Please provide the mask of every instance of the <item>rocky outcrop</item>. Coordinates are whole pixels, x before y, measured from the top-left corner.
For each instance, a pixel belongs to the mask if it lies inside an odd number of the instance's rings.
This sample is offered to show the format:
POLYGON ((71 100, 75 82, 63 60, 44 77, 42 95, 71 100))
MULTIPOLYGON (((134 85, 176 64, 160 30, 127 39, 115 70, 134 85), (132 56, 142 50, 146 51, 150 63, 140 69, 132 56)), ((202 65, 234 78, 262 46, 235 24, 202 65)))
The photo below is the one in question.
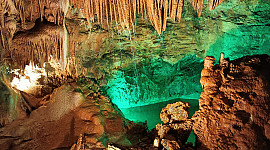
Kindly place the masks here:
POLYGON ((47 95, 47 98, 41 99, 34 98, 24 93, 23 94, 29 105, 32 110, 27 112, 28 115, 15 120, 1 128, 0 129, 0 134, 2 138, 0 140, 1 149, 41 149, 74 148, 78 149, 82 146, 89 149, 101 148, 105 148, 106 144, 110 142, 126 146, 139 142, 140 136, 132 137, 134 135, 146 135, 146 130, 145 126, 139 126, 124 119, 117 109, 111 105, 109 99, 97 92, 90 90, 88 86, 93 85, 90 81, 86 81, 76 82, 78 83, 68 83, 54 90, 52 94, 47 95), (72 146, 75 142, 76 143, 72 148, 72 146))
POLYGON ((173 104, 169 104, 164 108, 163 108, 160 114, 161 121, 165 123, 171 123, 179 121, 184 120, 187 118, 189 113, 188 110, 190 108, 189 103, 185 102, 177 102, 173 104))
POLYGON ((11 53, 6 55, 7 61, 8 59, 11 64, 12 62, 12 67, 17 68, 21 68, 19 67, 27 65, 31 62, 33 64, 40 65, 38 66, 43 66, 44 63, 49 61, 50 57, 54 57, 54 59, 58 60, 62 59, 61 65, 64 66, 64 53, 63 48, 64 30, 62 27, 53 25, 51 24, 41 24, 33 31, 28 31, 24 33, 19 34, 15 36, 12 42, 13 42, 9 49, 11 53))
POLYGON ((269 70, 270 58, 266 55, 258 55, 256 56, 248 56, 232 61, 228 61, 221 57, 220 61, 220 65, 213 66, 213 57, 206 57, 205 62, 205 67, 202 71, 202 75, 201 82, 203 87, 203 91, 199 100, 200 108, 192 118, 195 121, 193 129, 198 138, 199 148, 216 149, 269 149, 269 134, 268 130, 270 117, 269 114, 270 111, 269 106, 270 99, 269 94, 270 93, 269 80, 270 71, 269 70))
POLYGON ((18 91, 16 91, 2 81, 2 79, 0 76, 0 90, 1 88, 0 97, 0 127, 6 126, 6 125, 10 123, 16 119, 19 119, 23 118, 28 114, 24 111, 27 109, 27 105, 23 98, 18 91))
POLYGON ((161 120, 166 124, 160 124, 156 125, 156 129, 158 134, 154 142, 154 147, 162 147, 168 150, 174 150, 183 149, 187 146, 185 144, 191 132, 192 126, 194 122, 190 119, 188 117, 188 113, 189 103, 185 102, 177 102, 172 104, 168 104, 165 108, 163 108, 160 114, 160 116, 161 120))
MULTIPOLYGON (((118 105, 119 109, 125 108, 141 106, 157 103, 179 98, 186 99, 198 99, 202 90, 199 80, 200 80, 200 72, 203 68, 203 64, 202 60, 194 55, 189 56, 185 57, 176 64, 171 64, 161 59, 146 59, 142 61, 137 63, 133 63, 128 66, 122 66, 120 69, 112 71, 114 78, 110 79, 106 85, 106 91, 108 95, 114 104, 118 105)), ((102 66, 100 69, 105 70, 102 66)))
POLYGON ((163 125, 157 125, 156 128, 159 137, 156 138, 154 142, 154 146, 161 147, 161 145, 166 149, 179 149, 180 146, 183 149, 187 148, 185 142, 192 128, 197 137, 196 146, 197 149, 269 149, 269 123, 270 118, 269 114, 270 90, 270 70, 268 69, 270 64, 270 57, 267 55, 246 56, 242 58, 232 61, 224 58, 224 53, 221 53, 220 64, 214 65, 215 59, 214 57, 210 56, 205 57, 204 64, 204 68, 201 73, 201 83, 203 91, 199 100, 199 109, 190 120, 187 117, 189 105, 186 103, 179 102, 167 105, 162 111, 160 115, 161 119, 165 124, 163 125), (170 133, 178 133, 174 135, 170 133))

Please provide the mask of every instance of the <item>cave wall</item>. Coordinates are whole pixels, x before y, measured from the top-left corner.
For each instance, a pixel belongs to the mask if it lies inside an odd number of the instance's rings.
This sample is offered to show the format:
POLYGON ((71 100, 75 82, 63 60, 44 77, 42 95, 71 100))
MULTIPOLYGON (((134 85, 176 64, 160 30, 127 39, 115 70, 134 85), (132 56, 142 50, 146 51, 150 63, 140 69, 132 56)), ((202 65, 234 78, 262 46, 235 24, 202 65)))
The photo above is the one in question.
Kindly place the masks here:
POLYGON ((138 19, 136 30, 134 34, 124 31, 113 34, 109 39, 104 39, 103 42, 105 47, 101 46, 98 56, 112 59, 113 67, 119 67, 120 69, 114 72, 108 82, 107 89, 107 93, 113 101, 121 107, 131 107, 168 100, 172 98, 185 98, 188 94, 190 99, 198 99, 196 94, 201 92, 198 80, 202 66, 201 60, 208 55, 215 56, 218 60, 222 51, 228 59, 233 60, 247 55, 262 54, 270 54, 269 43, 269 17, 270 5, 269 1, 237 1, 227 0, 220 4, 215 10, 211 11, 204 9, 200 18, 196 17, 194 12, 188 1, 183 9, 182 19, 180 23, 168 22, 166 31, 159 37, 155 31, 147 21, 138 19), (141 64, 145 62, 155 62, 156 65, 152 65, 153 72, 143 73, 141 64), (185 59, 192 57, 194 59, 185 59), (157 79, 151 78, 155 76, 157 79))
MULTIPOLYGON (((199 73, 202 68, 202 59, 207 55, 212 55, 219 59, 220 52, 224 52, 226 58, 235 59, 245 55, 258 54, 270 54, 269 45, 269 1, 265 0, 256 0, 244 1, 226 0, 213 10, 209 11, 207 3, 205 1, 200 17, 198 17, 196 12, 190 2, 186 1, 184 3, 183 11, 180 24, 168 18, 167 23, 166 30, 159 35, 148 19, 142 19, 141 14, 137 14, 135 24, 135 28, 131 30, 124 29, 113 22, 109 24, 110 28, 97 22, 92 22, 90 27, 83 8, 81 10, 78 5, 66 2, 54 1, 42 1, 38 4, 30 1, 11 1, 7 0, 4 5, 11 9, 1 17, 5 24, 1 23, 1 26, 10 30, 12 34, 9 38, 13 36, 11 44, 11 52, 7 56, 11 64, 26 56, 37 57, 41 64, 48 60, 48 56, 55 51, 60 56, 54 58, 62 59, 63 69, 69 60, 76 65, 73 71, 69 70, 68 74, 76 76, 83 75, 90 78, 104 88, 108 95, 112 99, 118 98, 127 105, 126 107, 141 105, 187 96, 192 99, 197 99, 201 89, 198 81, 199 77, 199 73), (46 38, 46 30, 42 30, 42 26, 49 29, 50 38, 46 38), (10 21, 15 21, 17 25, 7 23, 10 21), (44 42, 38 41, 48 41, 48 45, 44 45, 44 42), (116 90, 119 92, 111 92, 116 90)), ((30 61, 26 61, 18 64, 25 65, 30 61)))
POLYGON ((200 70, 202 70, 202 60, 194 55, 190 55, 185 57, 175 64, 171 64, 161 59, 146 59, 138 63, 129 66, 129 68, 119 71, 113 71, 114 78, 109 81, 106 86, 106 90, 112 101, 114 103, 120 108, 125 108, 132 107, 157 103, 174 99, 178 98, 189 99, 198 99, 201 92, 201 87, 199 82, 200 76, 200 70))

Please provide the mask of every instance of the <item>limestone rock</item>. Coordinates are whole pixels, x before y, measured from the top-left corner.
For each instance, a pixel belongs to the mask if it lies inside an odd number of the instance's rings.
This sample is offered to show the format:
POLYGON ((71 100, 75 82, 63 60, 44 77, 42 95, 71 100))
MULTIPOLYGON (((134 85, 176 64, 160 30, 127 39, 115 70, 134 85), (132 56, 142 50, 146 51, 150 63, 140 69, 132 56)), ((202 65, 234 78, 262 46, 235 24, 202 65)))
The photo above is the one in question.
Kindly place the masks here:
POLYGON ((190 106, 190 104, 186 102, 175 102, 177 103, 169 104, 164 108, 162 110, 160 114, 161 121, 163 121, 165 123, 170 123, 179 121, 187 119, 188 115, 188 110, 190 106))
POLYGON ((270 120, 269 111, 269 104, 270 100, 269 95, 270 91, 269 82, 270 70, 268 69, 270 64, 270 57, 266 55, 259 55, 255 56, 248 56, 229 62, 225 62, 224 58, 221 58, 221 64, 216 66, 206 65, 202 73, 202 77, 201 82, 204 87, 199 101, 200 105, 200 109, 196 112, 192 118, 194 121, 193 129, 198 138, 199 146, 201 148, 214 149, 269 149, 269 118, 270 120), (205 73, 205 69, 210 69, 207 71, 212 73, 205 73))
MULTIPOLYGON (((157 136, 156 139, 162 139, 161 143, 165 149, 178 149, 180 148, 179 144, 184 144, 187 140, 191 132, 194 121, 190 119, 188 119, 188 115, 189 103, 185 102, 179 102, 181 101, 172 104, 168 104, 165 108, 163 108, 160 114, 161 120, 166 124, 160 124, 156 125, 156 129, 158 134, 158 138, 157 136)), ((155 143, 156 147, 159 147, 159 141, 155 139, 155 143)))
POLYGON ((166 139, 162 139, 161 142, 161 143, 166 150, 179 150, 180 148, 179 144, 175 141, 171 141, 166 139))

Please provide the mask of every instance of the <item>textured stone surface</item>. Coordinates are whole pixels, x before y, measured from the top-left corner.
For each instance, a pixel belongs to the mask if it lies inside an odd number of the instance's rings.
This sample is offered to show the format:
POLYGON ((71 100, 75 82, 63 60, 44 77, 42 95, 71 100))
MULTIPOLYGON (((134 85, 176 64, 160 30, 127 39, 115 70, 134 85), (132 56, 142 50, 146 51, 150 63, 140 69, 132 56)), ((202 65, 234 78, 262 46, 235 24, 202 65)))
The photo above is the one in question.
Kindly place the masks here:
MULTIPOLYGON (((76 69, 70 74, 75 75, 84 75, 97 81, 103 86, 109 81, 106 91, 115 104, 119 105, 124 102, 126 107, 130 107, 144 105, 162 101, 166 101, 174 98, 185 97, 196 99, 201 91, 198 79, 200 70, 203 66, 198 66, 200 60, 207 55, 212 55, 218 58, 221 51, 232 59, 238 58, 244 55, 270 53, 269 46, 269 1, 265 0, 236 2, 233 0, 224 1, 214 10, 203 9, 200 19, 196 17, 196 11, 194 11, 190 2, 185 1, 181 22, 177 23, 168 18, 167 30, 159 36, 148 20, 142 20, 139 14, 137 17, 135 31, 123 30, 114 25, 111 30, 104 29, 97 23, 93 23, 91 30, 88 25, 87 20, 80 9, 76 9, 64 1, 41 1, 41 3, 34 2, 32 3, 28 0, 24 0, 25 11, 20 17, 21 8, 13 6, 5 19, 13 23, 12 19, 19 24, 14 30, 15 34, 11 47, 14 57, 8 54, 5 60, 14 65, 16 61, 21 65, 26 65, 29 61, 20 61, 25 59, 25 56, 33 58, 37 64, 37 61, 41 63, 47 60, 48 56, 54 51, 60 53, 53 57, 61 60, 62 67, 69 63, 76 63, 76 69), (45 38, 49 34, 43 30, 44 23, 46 29, 52 27, 50 34, 56 36, 45 38), (65 15, 65 20, 62 27, 57 24, 58 20, 62 22, 63 15, 65 15), (21 29, 22 24, 30 24, 26 29, 21 29), (70 56, 73 60, 71 61, 65 60, 70 56), (189 59, 190 54, 197 57, 189 59), (113 101, 121 99, 121 103, 113 101), (19 22, 24 18, 25 22, 19 22), (45 32, 42 34, 37 34, 40 32, 45 32), (116 93, 110 92, 118 90, 116 93), (43 19, 42 23, 39 22, 43 19)), ((7 31, 13 31, 14 22, 10 27, 7 31)), ((7 0, 7 4, 11 5, 11 1, 7 0)))
POLYGON ((209 68, 204 68, 202 73, 207 70, 211 75, 202 74, 201 83, 202 81, 203 91, 199 100, 200 108, 191 119, 195 121, 193 129, 198 138, 199 148, 216 149, 269 149, 269 135, 268 131, 269 121, 269 92, 269 77, 270 73, 269 69, 270 58, 266 55, 261 55, 259 56, 250 56, 232 61, 230 61, 228 66, 221 67, 216 65, 210 71, 209 68), (215 79, 215 83, 211 81, 215 79))
MULTIPOLYGON (((44 103, 39 107, 27 112, 28 115, 15 120, 0 129, 0 134, 3 138, 0 139, 0 145, 3 146, 2 149, 28 149, 43 149, 70 148, 77 141, 74 147, 97 148, 104 148, 103 144, 110 142, 127 146, 138 143, 139 139, 142 136, 146 134, 146 128, 142 125, 140 126, 126 120, 120 114, 110 103, 108 98, 87 88, 86 80, 84 83, 74 83, 66 84, 54 90, 54 91, 44 103), (137 134, 139 136, 132 137, 137 134)), ((34 97, 32 101, 37 100, 34 97)), ((29 99, 32 97, 26 97, 29 99)))
POLYGON ((115 103, 120 109, 157 103, 174 99, 178 98, 189 99, 195 99, 199 97, 201 91, 201 87, 199 81, 200 76, 200 72, 203 67, 202 64, 202 60, 194 55, 192 55, 184 58, 175 64, 171 64, 161 59, 146 59, 141 62, 132 64, 126 67, 124 65, 120 70, 112 72, 114 77, 109 80, 106 86, 106 91, 113 103, 115 103))
POLYGON ((25 102, 23 98, 19 93, 19 91, 15 91, 10 87, 6 85, 4 81, 0 77, 0 90, 1 88, 0 97, 0 127, 2 127, 10 123, 16 119, 22 118, 26 116, 27 115, 25 111, 26 108, 20 106, 24 106, 25 102))
POLYGON ((175 102, 177 103, 169 104, 164 108, 162 110, 160 114, 161 121, 163 121, 165 123, 170 123, 180 121, 187 119, 189 113, 188 110, 190 106, 189 103, 183 102, 175 102))
MULTIPOLYGON (((180 146, 184 146, 191 132, 192 127, 194 122, 192 121, 194 120, 189 119, 188 116, 189 103, 185 102, 177 102, 172 104, 168 104, 165 108, 163 108, 160 114, 160 117, 164 124, 157 124, 156 127, 157 132, 158 136, 156 139, 160 139, 162 140, 155 141, 154 145, 158 145, 157 147, 163 147, 164 148, 169 150, 170 149, 174 150, 179 149, 180 149, 180 146)), ((184 147, 181 149, 185 149, 184 147)))
MULTIPOLYGON (((168 19, 167 30, 159 36, 148 20, 140 19, 140 15, 137 16, 135 31, 123 30, 114 25, 111 31, 94 22, 91 29, 87 24, 87 20, 80 9, 74 9, 74 7, 66 7, 66 1, 58 1, 42 0, 38 1, 22 0, 3 0, 1 4, 0 12, 1 34, 0 52, 5 48, 6 58, 1 60, 17 67, 26 65, 31 60, 40 65, 47 60, 50 54, 57 53, 55 59, 60 59, 64 67, 68 66, 67 73, 52 80, 52 89, 45 94, 50 94, 53 88, 57 88, 67 81, 71 81, 79 75, 85 76, 96 84, 91 84, 87 87, 93 91, 79 90, 72 96, 78 96, 79 91, 90 96, 91 101, 103 99, 98 92, 102 90, 106 91, 113 102, 121 107, 139 106, 167 100, 184 96, 189 96, 194 99, 196 94, 201 92, 199 81, 200 72, 203 67, 201 60, 207 55, 213 55, 217 59, 222 51, 231 59, 236 59, 245 55, 270 53, 269 47, 269 0, 236 1, 232 0, 225 1, 213 11, 204 8, 200 18, 196 18, 196 12, 187 0, 184 5, 181 23, 176 23, 168 19), (67 76, 70 78, 62 82, 63 77, 67 76), (32 57, 22 62, 27 57, 32 57)), ((236 61, 224 66, 223 68, 207 67, 202 71, 201 83, 204 90, 200 100, 200 111, 194 116, 198 117, 192 120, 188 119, 159 127, 162 132, 164 127, 168 127, 172 130, 188 129, 186 133, 190 133, 190 128, 195 120, 194 129, 201 143, 209 143, 204 147, 225 149, 232 148, 254 148, 268 147, 262 141, 269 142, 269 110, 268 106, 269 102, 268 91, 264 92, 268 83, 264 77, 265 71, 257 71, 254 67, 261 68, 255 65, 264 62, 259 59, 249 60, 245 58, 242 65, 236 61)), ((32 110, 30 117, 39 112, 46 115, 47 109, 57 113, 48 113, 53 121, 44 127, 43 122, 26 121, 27 129, 22 128, 17 121, 12 125, 16 130, 10 129, 11 134, 3 134, 2 142, 9 146, 13 144, 19 148, 26 146, 41 147, 40 143, 47 143, 51 142, 60 147, 71 146, 77 139, 80 134, 76 132, 76 137, 73 137, 73 125, 87 133, 100 135, 107 130, 112 136, 111 141, 120 141, 124 144, 129 144, 127 138, 118 133, 127 130, 120 128, 112 129, 114 120, 117 126, 124 122, 121 118, 110 118, 112 110, 109 101, 99 107, 92 101, 88 104, 83 103, 82 106, 93 108, 93 112, 87 108, 82 108, 70 115, 66 110, 74 110, 74 103, 64 99, 52 103, 45 99, 40 105, 45 105, 41 107, 31 104, 26 110, 33 106, 37 110, 32 110), (99 116, 108 116, 109 120, 102 120, 112 126, 101 126, 99 116), (48 128, 59 127, 59 132, 47 132, 48 128), (56 134, 59 140, 51 141, 49 134, 56 134), (72 116, 79 119, 79 124, 73 123, 72 116), (68 107, 58 107, 62 109, 57 112, 57 107, 62 104, 68 107), (41 139, 35 139, 39 132, 41 139), (24 139, 17 140, 18 135, 24 139), (67 123, 71 126, 61 126, 67 123), (67 133, 64 135, 56 133, 67 133)), ((12 95, 5 85, 1 86, 4 90, 1 96, 8 99, 1 99, 1 107, 4 112, 0 122, 10 122, 15 118, 9 114, 15 112, 12 95)), ((95 136, 89 137, 82 137, 95 147, 99 147, 100 143, 95 136)), ((161 135, 173 141, 179 137, 165 130, 161 135)), ((66 93, 55 90, 60 96, 53 96, 58 100, 66 93)), ((40 119, 47 120, 43 115, 40 119)), ((82 143, 79 137, 78 144, 82 143)), ((102 138, 107 140, 106 136, 102 138)))
POLYGON ((204 68, 201 74, 201 83, 203 91, 199 100, 199 110, 195 113, 191 119, 182 116, 183 112, 188 113, 187 109, 189 108, 187 103, 179 102, 172 104, 168 104, 162 111, 160 115, 165 124, 164 125, 158 124, 156 128, 158 136, 157 139, 162 139, 161 143, 165 149, 169 146, 168 141, 173 141, 179 144, 184 149, 193 148, 185 144, 192 128, 197 137, 196 144, 196 149, 269 149, 269 110, 270 92, 269 81, 270 69, 269 71, 270 57, 267 55, 262 55, 248 56, 232 61, 228 61, 224 58, 224 54, 221 54, 220 64, 214 65, 215 58, 211 56, 206 56, 204 63, 204 68))
POLYGON ((167 139, 163 139, 162 138, 161 143, 166 150, 179 150, 180 148, 179 144, 175 141, 165 140, 167 139))

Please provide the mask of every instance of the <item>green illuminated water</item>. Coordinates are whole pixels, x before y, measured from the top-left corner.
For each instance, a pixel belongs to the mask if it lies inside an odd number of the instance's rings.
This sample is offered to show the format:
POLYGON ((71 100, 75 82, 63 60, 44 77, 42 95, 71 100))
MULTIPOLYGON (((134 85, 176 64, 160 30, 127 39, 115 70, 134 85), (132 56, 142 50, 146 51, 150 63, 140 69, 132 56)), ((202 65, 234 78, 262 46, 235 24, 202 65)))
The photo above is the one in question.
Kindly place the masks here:
POLYGON ((156 124, 161 123, 163 122, 160 119, 160 113, 162 109, 163 108, 167 106, 167 104, 168 104, 180 101, 185 102, 189 102, 191 107, 190 106, 189 113, 189 117, 193 117, 191 116, 197 111, 199 106, 198 101, 199 100, 189 99, 175 99, 167 101, 148 105, 135 107, 127 108, 121 108, 121 110, 125 117, 128 118, 133 121, 138 122, 143 122, 147 121, 147 125, 150 130, 154 128, 155 128, 156 124))

